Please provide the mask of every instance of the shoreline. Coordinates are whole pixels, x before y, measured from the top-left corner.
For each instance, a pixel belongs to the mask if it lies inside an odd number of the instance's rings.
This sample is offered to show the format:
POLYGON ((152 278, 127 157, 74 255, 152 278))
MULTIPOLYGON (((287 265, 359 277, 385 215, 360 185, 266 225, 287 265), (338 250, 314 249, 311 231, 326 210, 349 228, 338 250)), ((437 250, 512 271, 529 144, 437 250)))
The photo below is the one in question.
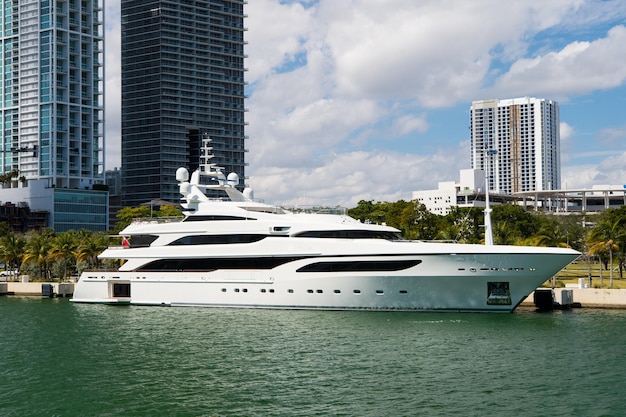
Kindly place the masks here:
MULTIPOLYGON (((626 309, 626 289, 611 289, 589 288, 582 288, 553 288, 554 300, 559 303, 566 304, 560 301, 563 300, 563 291, 571 291, 574 303, 580 304, 581 308, 595 308, 618 309, 626 309)), ((519 305, 525 307, 534 306, 534 293, 532 293, 519 305)))

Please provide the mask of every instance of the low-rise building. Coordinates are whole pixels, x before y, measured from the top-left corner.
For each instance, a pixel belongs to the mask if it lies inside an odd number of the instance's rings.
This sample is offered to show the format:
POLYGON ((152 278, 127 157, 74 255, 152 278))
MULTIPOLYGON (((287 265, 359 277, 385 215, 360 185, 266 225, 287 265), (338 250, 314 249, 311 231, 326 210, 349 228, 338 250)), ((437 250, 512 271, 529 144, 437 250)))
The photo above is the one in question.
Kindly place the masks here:
MULTIPOLYGON (((626 185, 596 185, 589 189, 576 189, 554 190, 520 192, 512 194, 506 194, 489 192, 490 203, 495 205, 504 203, 521 205, 528 209, 550 212, 558 214, 581 213, 594 213, 610 208, 617 208, 626 204, 626 185)), ((440 182, 437 190, 413 191, 412 199, 424 204, 429 211, 435 214, 442 215, 449 214, 452 206, 465 207, 485 207, 485 176, 483 171, 471 169, 460 170, 459 180, 440 182)))

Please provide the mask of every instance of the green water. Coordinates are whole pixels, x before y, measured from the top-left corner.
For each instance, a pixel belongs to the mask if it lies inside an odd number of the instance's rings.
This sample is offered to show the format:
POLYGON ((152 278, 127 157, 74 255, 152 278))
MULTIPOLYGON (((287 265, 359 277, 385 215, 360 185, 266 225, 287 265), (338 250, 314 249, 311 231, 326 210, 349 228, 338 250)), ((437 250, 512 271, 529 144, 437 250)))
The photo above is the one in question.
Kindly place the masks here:
POLYGON ((626 358, 626 311, 586 310, 540 314, 524 309, 512 314, 449 314, 256 310, 194 308, 124 307, 73 304, 64 299, 0 297, 0 416, 452 416, 618 416, 626 414, 624 362, 626 358))

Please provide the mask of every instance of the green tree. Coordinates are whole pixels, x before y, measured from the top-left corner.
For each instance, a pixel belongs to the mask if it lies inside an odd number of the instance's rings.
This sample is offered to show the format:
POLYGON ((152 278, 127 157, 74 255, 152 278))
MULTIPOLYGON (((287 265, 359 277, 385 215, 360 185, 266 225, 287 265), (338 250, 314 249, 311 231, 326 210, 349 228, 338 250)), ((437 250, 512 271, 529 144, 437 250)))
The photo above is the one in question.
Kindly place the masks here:
POLYGON ((77 261, 82 262, 86 262, 89 268, 98 268, 99 264, 98 255, 108 247, 109 241, 107 235, 103 233, 94 233, 87 237, 82 239, 74 252, 77 261))
POLYGON ((614 254, 620 250, 618 243, 622 242, 625 238, 625 231, 620 218, 613 218, 610 213, 606 213, 601 219, 593 228, 588 235, 589 253, 601 256, 608 252, 609 258, 608 266, 610 277, 610 282, 609 286, 612 287, 613 283, 613 260, 614 254))
POLYGON ((115 225, 113 231, 116 233, 118 233, 130 224, 134 219, 139 218, 145 218, 150 216, 150 206, 140 206, 138 207, 125 207, 119 210, 116 216, 119 220, 115 225))
POLYGON ((60 266, 61 275, 61 279, 66 279, 68 269, 72 267, 76 259, 75 254, 78 246, 76 237, 77 233, 76 231, 68 231, 57 234, 52 243, 50 254, 50 258, 58 262, 60 266))
POLYGON ((493 224, 493 232, 494 244, 505 245, 515 245, 520 243, 522 239, 522 236, 518 228, 517 228, 506 220, 501 220, 493 224))
POLYGON ((556 221, 545 218, 538 233, 527 239, 531 244, 532 246, 555 247, 571 247, 568 243, 568 237, 566 232, 561 225, 561 224, 556 221))
POLYGON ((369 219, 369 214, 374 211, 374 204, 372 200, 366 201, 368 200, 360 200, 355 208, 348 209, 348 215, 364 223, 372 219, 369 219))
POLYGON ((1 237, 0 238, 0 259, 9 266, 8 270, 18 270, 21 265, 21 261, 24 254, 24 250, 26 242, 25 238, 19 234, 9 233, 1 237))
POLYGON ((413 201, 405 207, 402 213, 401 222, 403 225, 402 229, 406 230, 405 235, 406 238, 412 240, 429 240, 436 239, 439 229, 440 216, 434 214, 427 210, 426 206, 416 201, 413 201))
POLYGON ((25 247, 25 251, 22 260, 24 264, 32 263, 36 265, 38 273, 38 277, 44 277, 49 278, 50 271, 48 265, 49 257, 52 246, 52 240, 54 237, 53 229, 47 228, 39 232, 35 232, 29 233, 25 247))
POLYGON ((526 239, 538 233, 540 226, 539 216, 535 216, 520 206, 508 204, 493 205, 492 212, 492 221, 494 232, 494 241, 498 242, 498 236, 500 236, 500 245, 505 241, 509 244, 517 243, 522 239, 526 239))
POLYGON ((443 218, 440 227, 441 230, 439 236, 440 239, 452 239, 464 243, 480 243, 482 239, 483 226, 484 222, 484 213, 483 209, 476 207, 464 207, 452 206, 449 213, 443 218))
POLYGON ((11 232, 11 230, 8 224, 9 223, 2 221, 4 222, 0 222, 0 236, 3 236, 11 232))

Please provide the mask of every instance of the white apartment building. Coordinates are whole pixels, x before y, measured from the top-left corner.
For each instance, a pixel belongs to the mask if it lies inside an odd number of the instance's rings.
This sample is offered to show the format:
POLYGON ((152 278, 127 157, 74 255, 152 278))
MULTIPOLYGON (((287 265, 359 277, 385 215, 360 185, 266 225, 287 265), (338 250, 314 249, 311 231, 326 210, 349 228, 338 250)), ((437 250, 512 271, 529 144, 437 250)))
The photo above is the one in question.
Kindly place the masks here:
MULTIPOLYGON (((589 189, 570 189, 520 192, 513 194, 505 194, 490 192, 490 203, 494 205, 507 203, 521 205, 529 210, 546 212, 557 214, 590 213, 599 212, 611 208, 618 208, 626 204, 626 184, 624 185, 595 185, 589 189)), ((460 170, 459 180, 439 182, 436 190, 412 191, 412 199, 424 205, 431 213, 444 216, 451 212, 452 207, 485 207, 485 175, 483 171, 471 169, 460 170)))
POLYGON ((490 190, 495 193, 508 194, 531 191, 555 190, 560 188, 560 154, 559 109, 558 103, 549 99, 524 97, 504 100, 482 100, 473 102, 470 111, 471 168, 486 171, 490 190))

